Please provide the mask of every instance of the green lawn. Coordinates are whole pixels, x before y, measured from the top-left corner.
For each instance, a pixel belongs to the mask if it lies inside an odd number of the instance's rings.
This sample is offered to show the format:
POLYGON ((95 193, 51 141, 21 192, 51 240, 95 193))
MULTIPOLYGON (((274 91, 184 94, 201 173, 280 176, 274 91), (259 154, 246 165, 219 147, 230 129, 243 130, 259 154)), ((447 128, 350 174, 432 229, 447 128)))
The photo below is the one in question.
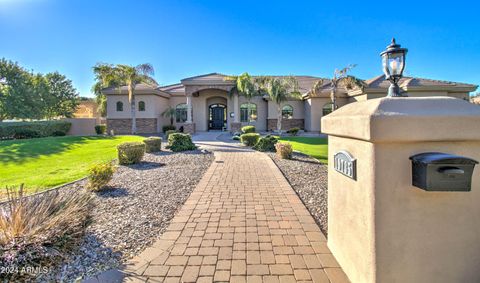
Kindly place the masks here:
POLYGON ((135 136, 125 136, 105 137, 87 136, 83 137, 69 136, 64 137, 53 137, 23 140, 0 141, 0 185, 2 189, 6 186, 17 186, 23 182, 29 191, 48 188, 75 180, 86 176, 90 166, 97 163, 111 160, 116 158, 116 145, 122 142, 143 140, 143 137, 135 136))
POLYGON ((327 138, 311 137, 283 137, 279 139, 282 141, 287 141, 292 144, 293 149, 313 157, 317 159, 326 165, 328 162, 328 142, 327 138))

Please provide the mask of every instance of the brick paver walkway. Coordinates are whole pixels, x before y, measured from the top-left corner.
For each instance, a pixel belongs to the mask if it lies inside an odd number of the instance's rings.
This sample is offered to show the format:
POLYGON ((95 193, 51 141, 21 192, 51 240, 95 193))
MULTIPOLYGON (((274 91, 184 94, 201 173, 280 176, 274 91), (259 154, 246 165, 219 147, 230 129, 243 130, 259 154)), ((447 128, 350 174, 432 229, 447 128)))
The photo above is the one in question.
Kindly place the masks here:
POLYGON ((182 208, 173 220, 168 229, 154 245, 132 260, 125 270, 128 275, 126 282, 217 282, 223 281, 238 282, 349 282, 327 247, 325 238, 307 210, 279 170, 268 156, 262 153, 250 151, 229 149, 229 151, 215 151, 216 159, 182 208))

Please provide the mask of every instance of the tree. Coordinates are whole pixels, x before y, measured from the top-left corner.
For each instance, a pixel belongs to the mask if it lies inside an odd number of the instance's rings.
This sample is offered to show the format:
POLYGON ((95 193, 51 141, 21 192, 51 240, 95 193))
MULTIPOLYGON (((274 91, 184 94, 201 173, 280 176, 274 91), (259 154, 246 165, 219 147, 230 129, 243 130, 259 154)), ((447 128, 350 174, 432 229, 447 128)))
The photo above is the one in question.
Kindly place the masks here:
POLYGON ((234 86, 229 93, 231 96, 236 94, 244 96, 247 100, 248 104, 247 104, 248 122, 249 124, 251 121, 250 115, 251 111, 250 107, 251 103, 251 99, 255 96, 259 95, 258 89, 256 85, 255 80, 246 72, 239 76, 235 76, 227 77, 226 80, 233 81, 235 82, 234 86))
POLYGON ((72 81, 68 79, 63 75, 62 75, 57 72, 52 73, 48 73, 45 77, 45 81, 48 88, 48 100, 46 100, 46 104, 44 110, 44 115, 47 119, 51 119, 57 117, 65 117, 69 118, 72 117, 78 105, 79 98, 79 94, 73 86, 72 81))
POLYGON ((94 89, 102 88, 126 86, 128 93, 128 98, 131 105, 132 129, 132 134, 137 133, 136 124, 136 112, 135 93, 135 89, 138 84, 143 83, 154 86, 158 85, 154 78, 153 79, 154 71, 153 66, 149 64, 141 64, 136 66, 132 66, 120 64, 116 65, 99 63, 101 64, 94 65, 93 70, 96 76, 97 83, 93 86, 94 89))
POLYGON ((173 125, 174 118, 176 117, 176 109, 171 107, 169 107, 161 114, 163 118, 164 117, 171 119, 170 120, 170 125, 173 125))
POLYGON ((298 82, 295 77, 291 76, 285 77, 271 77, 263 79, 262 86, 259 88, 264 89, 269 96, 271 100, 275 102, 277 106, 277 130, 280 135, 281 133, 282 118, 282 108, 281 104, 289 99, 294 98, 300 98, 301 94, 298 90, 298 82))
MULTIPOLYGON (((358 88, 363 89, 365 85, 364 81, 354 76, 349 76, 348 73, 350 71, 357 65, 355 64, 351 64, 339 70, 335 69, 333 77, 330 82, 331 86, 331 99, 333 106, 333 110, 339 109, 336 101, 337 95, 337 91, 338 87, 344 87, 347 89, 351 89, 358 88)), ((323 88, 324 81, 325 80, 321 79, 316 82, 312 88, 311 92, 315 94, 323 88)))

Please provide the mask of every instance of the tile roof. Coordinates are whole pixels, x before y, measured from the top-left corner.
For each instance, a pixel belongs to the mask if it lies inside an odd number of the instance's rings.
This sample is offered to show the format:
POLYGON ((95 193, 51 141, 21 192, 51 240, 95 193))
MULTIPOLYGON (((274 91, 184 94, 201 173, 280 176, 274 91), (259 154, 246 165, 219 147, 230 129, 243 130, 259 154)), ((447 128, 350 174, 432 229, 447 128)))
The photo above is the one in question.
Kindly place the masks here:
MULTIPOLYGON (((400 86, 405 88, 412 87, 457 87, 474 88, 478 87, 476 85, 456 82, 430 79, 413 77, 404 77, 400 79, 399 84, 400 86)), ((367 84, 367 88, 387 88, 390 86, 390 82, 386 80, 384 75, 380 75, 365 81, 367 84)))

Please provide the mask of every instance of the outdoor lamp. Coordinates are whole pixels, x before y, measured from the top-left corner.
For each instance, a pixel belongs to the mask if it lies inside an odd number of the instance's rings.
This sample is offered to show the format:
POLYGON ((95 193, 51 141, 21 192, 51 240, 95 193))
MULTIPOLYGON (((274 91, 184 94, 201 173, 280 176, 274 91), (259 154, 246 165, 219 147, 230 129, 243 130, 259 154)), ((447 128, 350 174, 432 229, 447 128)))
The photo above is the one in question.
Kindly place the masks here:
POLYGON ((382 58, 383 67, 383 71, 385 75, 387 80, 389 80, 391 84, 388 91, 388 97, 398 97, 407 96, 400 93, 400 89, 398 83, 402 76, 405 66, 405 60, 408 49, 405 48, 401 48, 401 46, 395 42, 395 38, 393 38, 391 44, 387 46, 386 50, 380 54, 382 58))

